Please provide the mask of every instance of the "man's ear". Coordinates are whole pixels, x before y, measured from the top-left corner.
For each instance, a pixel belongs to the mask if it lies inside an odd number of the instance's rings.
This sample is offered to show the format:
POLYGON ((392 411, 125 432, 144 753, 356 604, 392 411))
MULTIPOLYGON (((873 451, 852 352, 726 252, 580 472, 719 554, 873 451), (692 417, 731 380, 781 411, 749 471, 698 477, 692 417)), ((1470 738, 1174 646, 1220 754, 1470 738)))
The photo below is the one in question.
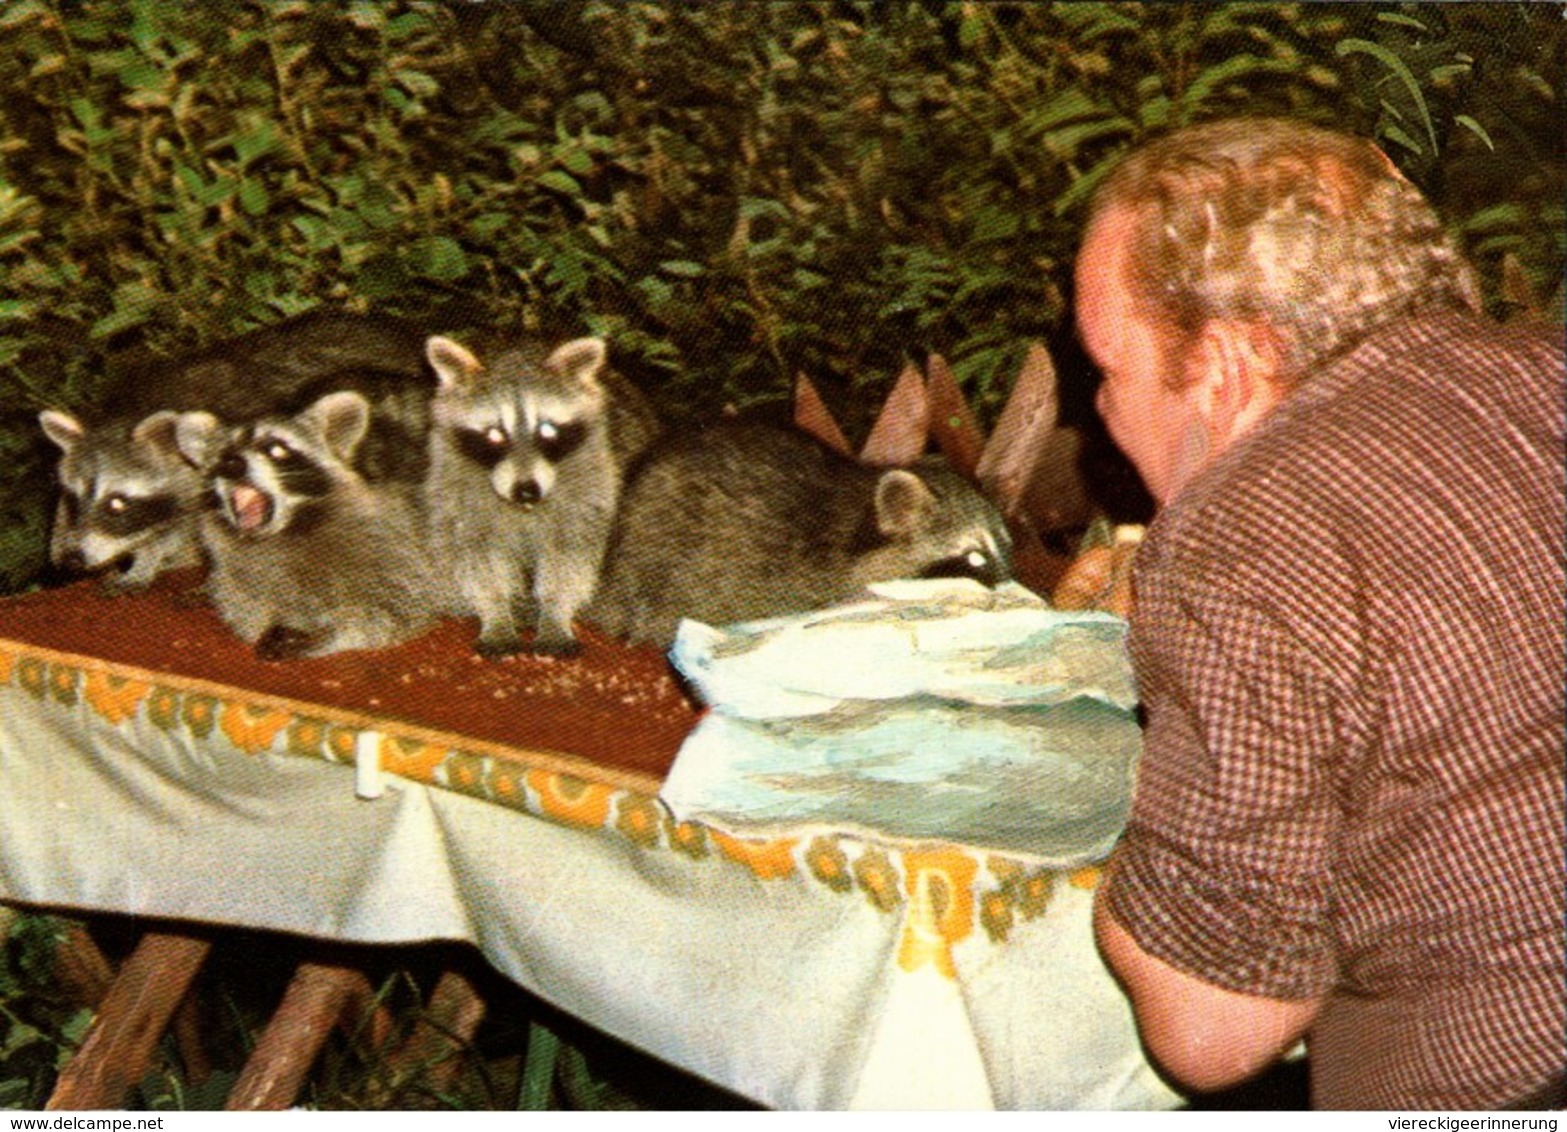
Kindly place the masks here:
POLYGON ((1195 402, 1206 423, 1211 447, 1216 453, 1253 427, 1275 407, 1285 393, 1283 374, 1283 353, 1276 333, 1265 323, 1256 320, 1211 319, 1198 332, 1188 359, 1188 378, 1193 380, 1195 402))

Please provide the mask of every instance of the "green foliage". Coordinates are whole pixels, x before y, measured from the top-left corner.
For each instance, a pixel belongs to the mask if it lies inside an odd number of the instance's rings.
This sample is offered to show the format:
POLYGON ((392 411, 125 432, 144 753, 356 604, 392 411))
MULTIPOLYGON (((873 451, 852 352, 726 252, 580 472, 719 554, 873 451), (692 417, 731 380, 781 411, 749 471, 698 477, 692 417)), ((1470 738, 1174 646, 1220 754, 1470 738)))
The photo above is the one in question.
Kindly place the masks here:
POLYGON ((0 397, 0 457, 27 488, 0 500, 0 584, 14 589, 38 564, 50 458, 31 421, 39 407, 93 403, 107 354, 136 347, 168 352, 210 341, 323 302, 377 305, 455 331, 470 327, 610 335, 619 361, 679 415, 785 402, 795 372, 808 371, 852 426, 861 425, 907 357, 942 352, 985 414, 1000 406, 1021 339, 1067 333, 1066 290, 1085 197, 1127 146, 1153 131, 1229 113, 1289 113, 1378 135, 1408 172, 1443 203, 1495 285, 1507 252, 1547 291, 1562 262, 1561 21, 1551 6, 1298 4, 648 3, 262 2, 185 6, 136 0, 13 0, 0 13, 0 397))
POLYGON ((62 931, 62 922, 53 917, 19 913, 0 907, 0 943, 4 943, 0 955, 0 1108, 42 1109, 60 1069, 79 1044, 91 1019, 91 1012, 62 997, 53 977, 53 959, 62 931))
MULTIPOLYGON (((25 587, 42 566, 54 453, 35 427, 39 408, 93 405, 108 356, 124 351, 178 352, 323 303, 379 307, 454 332, 475 328, 610 336, 617 360, 677 417, 786 402, 795 372, 809 372, 844 421, 861 428, 908 357, 941 352, 985 415, 1000 407, 1023 339, 1068 340, 1070 269, 1087 196, 1127 147, 1160 130, 1228 114, 1285 113, 1377 137, 1403 170, 1433 197, 1481 268, 1492 308, 1504 313, 1503 264, 1511 261, 1540 296, 1557 293, 1567 241, 1567 133, 1562 127, 1567 24, 1554 4, 1126 3, 1019 4, 916 0, 750 3, 404 0, 234 0, 218 5, 147 0, 7 0, 0 13, 0 468, 0 591, 25 587)), ((85 1013, 51 1001, 37 967, 49 930, 37 923, 11 938, 0 974, 0 1105, 37 1104, 85 1023, 85 1013)), ((364 1103, 375 1064, 347 1040, 333 1046, 314 1104, 364 1103)), ((202 1106, 228 1086, 225 1077, 194 1091, 177 1076, 149 1079, 142 1100, 151 1107, 202 1106)), ((527 1096, 539 1103, 581 1077, 582 1058, 569 1045, 554 1083, 536 1057, 527 1096)), ((461 1102, 495 1099, 482 1081, 461 1102)))
MULTIPOLYGON (((355 1027, 333 1029, 303 1085, 298 1106, 318 1110, 366 1109, 690 1109, 755 1107, 746 1101, 627 1047, 556 1012, 485 967, 471 949, 434 945, 355 952, 378 988, 374 998, 386 1028, 372 1027, 368 1012, 355 1027), (426 1010, 433 975, 451 966, 464 970, 489 1007, 473 1038, 461 1042, 426 1010), (432 1049, 429 1062, 416 1063, 396 1055, 400 1044, 420 1025, 433 1026, 454 1040, 456 1053, 432 1049)), ((220 935, 192 993, 204 1070, 196 1071, 183 1060, 191 1051, 166 1032, 154 1055, 153 1065, 127 1099, 127 1108, 139 1111, 212 1111, 223 1107, 302 956, 295 940, 236 932, 220 935)), ((94 1013, 70 997, 55 976, 57 954, 69 924, 58 916, 0 909, 0 1109, 43 1109, 61 1070, 81 1045, 94 1013)), ((99 920, 94 925, 110 955, 127 953, 140 934, 135 920, 99 920)))

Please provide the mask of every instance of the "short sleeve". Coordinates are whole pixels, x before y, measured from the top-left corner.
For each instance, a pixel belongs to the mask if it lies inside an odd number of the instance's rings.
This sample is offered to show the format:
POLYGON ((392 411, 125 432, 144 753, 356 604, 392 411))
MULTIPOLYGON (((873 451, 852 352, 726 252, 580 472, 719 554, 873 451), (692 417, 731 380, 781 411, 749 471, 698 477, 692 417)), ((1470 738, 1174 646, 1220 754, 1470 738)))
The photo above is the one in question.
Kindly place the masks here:
POLYGON ((1330 926, 1334 844, 1341 818, 1333 786, 1336 730, 1331 686, 1311 656, 1268 609, 1223 597, 1245 588, 1209 586, 1201 597, 1161 595, 1151 608, 1140 604, 1131 644, 1147 719, 1132 815, 1113 862, 1107 909, 1145 951, 1188 974, 1230 990, 1274 998, 1312 998, 1330 990, 1337 974, 1330 926))

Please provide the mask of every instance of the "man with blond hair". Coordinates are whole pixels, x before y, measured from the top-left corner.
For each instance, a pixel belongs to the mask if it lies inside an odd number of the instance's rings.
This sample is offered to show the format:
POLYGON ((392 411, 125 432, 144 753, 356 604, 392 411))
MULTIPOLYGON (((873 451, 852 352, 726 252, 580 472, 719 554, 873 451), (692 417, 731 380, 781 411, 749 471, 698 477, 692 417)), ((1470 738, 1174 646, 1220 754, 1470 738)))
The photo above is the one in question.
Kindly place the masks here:
POLYGON ((1096 904, 1096 929, 1104 956, 1127 990, 1149 1051, 1173 1078, 1198 1091, 1244 1081, 1306 1038, 1314 1107, 1401 1109, 1540 1107, 1563 1101, 1564 1031, 1564 365, 1561 327, 1494 325, 1480 314, 1474 277, 1423 197, 1371 143, 1293 121, 1253 118, 1188 127, 1133 152, 1097 191, 1077 270, 1078 331, 1104 376, 1098 408, 1161 507, 1137 556, 1129 644, 1147 720, 1133 813, 1096 904))

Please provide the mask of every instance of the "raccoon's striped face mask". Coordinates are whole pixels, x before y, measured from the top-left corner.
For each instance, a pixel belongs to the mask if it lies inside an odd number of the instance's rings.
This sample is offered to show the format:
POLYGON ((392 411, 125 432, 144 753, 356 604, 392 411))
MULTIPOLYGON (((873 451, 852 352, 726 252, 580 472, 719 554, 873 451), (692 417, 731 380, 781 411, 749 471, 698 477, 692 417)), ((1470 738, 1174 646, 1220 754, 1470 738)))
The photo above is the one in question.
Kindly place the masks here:
POLYGON ((68 487, 62 488, 51 538, 50 556, 54 564, 68 574, 87 574, 111 570, 126 575, 135 565, 136 553, 149 540, 160 538, 188 513, 182 499, 172 492, 142 495, 116 490, 103 491, 89 484, 84 495, 68 487))
POLYGON ((149 550, 152 562, 160 558, 158 547, 183 537, 181 525, 198 507, 202 480, 174 451, 169 414, 155 414, 129 428, 91 428, 67 413, 48 409, 39 415, 43 431, 62 450, 57 475, 60 493, 52 527, 49 551, 51 563, 68 574, 111 572, 126 576, 136 568, 138 552, 149 550))
MULTIPOLYGON (((531 444, 541 457, 551 463, 558 463, 567 458, 581 446, 587 435, 587 424, 581 421, 557 422, 543 419, 533 430, 531 444)), ((483 429, 459 429, 456 433, 457 447, 466 457, 487 470, 496 466, 512 452, 513 442, 509 433, 499 424, 483 429)))
POLYGON ((113 491, 96 498, 85 499, 69 489, 62 489, 60 502, 65 522, 73 526, 84 525, 111 537, 130 538, 175 518, 181 511, 180 500, 173 493, 138 496, 123 492, 113 491))
POLYGON ((500 497, 518 506, 529 507, 541 502, 553 487, 555 467, 578 450, 587 438, 589 425, 581 420, 557 421, 546 418, 539 420, 523 438, 516 438, 500 423, 483 428, 465 427, 453 429, 453 441, 458 452, 489 475, 493 487, 500 497))
POLYGON ((1010 567, 1000 554, 987 548, 976 547, 963 553, 939 560, 921 570, 919 577, 926 579, 953 578, 965 578, 975 580, 992 589, 1011 577, 1010 567))

